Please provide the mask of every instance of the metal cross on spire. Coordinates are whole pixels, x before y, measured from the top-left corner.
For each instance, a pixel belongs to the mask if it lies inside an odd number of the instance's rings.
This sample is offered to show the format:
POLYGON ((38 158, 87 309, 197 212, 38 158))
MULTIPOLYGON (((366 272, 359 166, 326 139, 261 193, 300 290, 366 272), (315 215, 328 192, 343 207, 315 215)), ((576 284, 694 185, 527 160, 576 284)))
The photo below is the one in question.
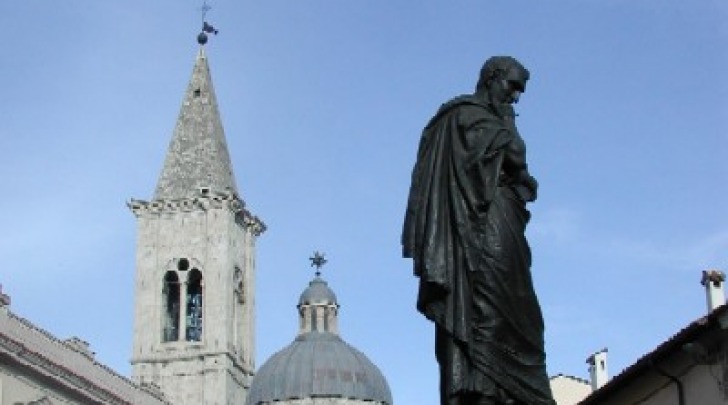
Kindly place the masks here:
POLYGON ((312 257, 309 258, 312 267, 316 267, 316 276, 319 277, 321 273, 320 270, 327 262, 327 261, 325 257, 325 253, 322 253, 318 251, 315 251, 312 257))
POLYGON ((202 13, 202 22, 204 23, 207 12, 212 8, 211 6, 207 4, 207 0, 203 0, 203 4, 200 9, 202 13))
POLYGON ((218 30, 206 21, 206 15, 208 11, 212 8, 207 2, 207 0, 203 0, 203 4, 201 8, 202 20, 202 31, 198 35, 197 40, 200 45, 206 44, 208 40, 208 34, 218 35, 218 30))

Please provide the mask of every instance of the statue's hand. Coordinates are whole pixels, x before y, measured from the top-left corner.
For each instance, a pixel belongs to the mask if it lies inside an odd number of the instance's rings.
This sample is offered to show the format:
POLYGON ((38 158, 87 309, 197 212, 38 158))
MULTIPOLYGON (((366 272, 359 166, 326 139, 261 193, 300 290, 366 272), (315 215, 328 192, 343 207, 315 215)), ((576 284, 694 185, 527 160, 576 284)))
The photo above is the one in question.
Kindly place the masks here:
POLYGON ((518 187, 518 192, 521 197, 524 201, 531 202, 535 201, 537 197, 538 181, 525 170, 522 172, 521 181, 518 187))

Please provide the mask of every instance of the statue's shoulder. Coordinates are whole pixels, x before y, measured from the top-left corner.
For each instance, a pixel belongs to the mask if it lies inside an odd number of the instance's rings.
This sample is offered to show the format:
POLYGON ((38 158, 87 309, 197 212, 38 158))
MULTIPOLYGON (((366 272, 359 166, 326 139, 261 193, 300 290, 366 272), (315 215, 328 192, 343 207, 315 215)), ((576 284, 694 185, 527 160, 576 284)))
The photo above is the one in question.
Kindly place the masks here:
POLYGON ((459 112, 463 115, 469 116, 473 115, 480 116, 485 116, 492 115, 492 106, 487 102, 473 95, 462 95, 453 98, 442 104, 430 121, 427 126, 428 128, 442 122, 444 118, 454 115, 453 113, 459 112))
POLYGON ((466 94, 455 97, 444 103, 443 103, 438 111, 438 115, 443 112, 446 112, 456 108, 465 107, 472 107, 476 109, 482 109, 486 111, 490 111, 493 107, 489 103, 474 95, 470 94, 466 94))

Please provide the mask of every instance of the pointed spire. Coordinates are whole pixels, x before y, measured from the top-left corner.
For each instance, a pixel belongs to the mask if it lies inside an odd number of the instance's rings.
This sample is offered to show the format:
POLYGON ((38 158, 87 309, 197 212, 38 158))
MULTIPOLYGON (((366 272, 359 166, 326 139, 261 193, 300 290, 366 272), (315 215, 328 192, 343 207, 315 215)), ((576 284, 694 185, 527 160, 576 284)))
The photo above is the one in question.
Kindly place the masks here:
POLYGON ((158 181, 154 199, 177 199, 195 197, 203 190, 215 193, 237 193, 237 189, 208 64, 204 49, 201 45, 169 147, 163 168, 158 181))

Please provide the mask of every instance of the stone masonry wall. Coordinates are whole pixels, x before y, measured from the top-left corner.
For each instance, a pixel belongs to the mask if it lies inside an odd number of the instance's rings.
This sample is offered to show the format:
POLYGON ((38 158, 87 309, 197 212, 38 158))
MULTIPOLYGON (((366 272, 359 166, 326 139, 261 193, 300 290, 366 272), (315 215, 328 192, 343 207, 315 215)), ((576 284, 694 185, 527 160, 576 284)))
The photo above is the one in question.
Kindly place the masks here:
MULTIPOLYGON (((149 203, 135 202, 132 209, 138 219, 135 331, 132 365, 135 382, 157 383, 175 405, 222 405, 243 403, 254 371, 254 321, 253 317, 254 295, 254 241, 257 234, 254 226, 256 222, 244 211, 238 197, 231 195, 166 202, 159 200, 149 203), (190 270, 181 271, 176 267, 181 258, 188 259, 191 268, 199 269, 203 278, 202 315, 203 321, 201 341, 185 341, 182 319, 178 341, 163 342, 162 331, 164 309, 163 280, 167 271, 177 272, 180 283, 184 283, 190 270), (235 279, 236 270, 240 273, 239 280, 235 279)), ((181 284, 181 292, 188 288, 181 284)))

